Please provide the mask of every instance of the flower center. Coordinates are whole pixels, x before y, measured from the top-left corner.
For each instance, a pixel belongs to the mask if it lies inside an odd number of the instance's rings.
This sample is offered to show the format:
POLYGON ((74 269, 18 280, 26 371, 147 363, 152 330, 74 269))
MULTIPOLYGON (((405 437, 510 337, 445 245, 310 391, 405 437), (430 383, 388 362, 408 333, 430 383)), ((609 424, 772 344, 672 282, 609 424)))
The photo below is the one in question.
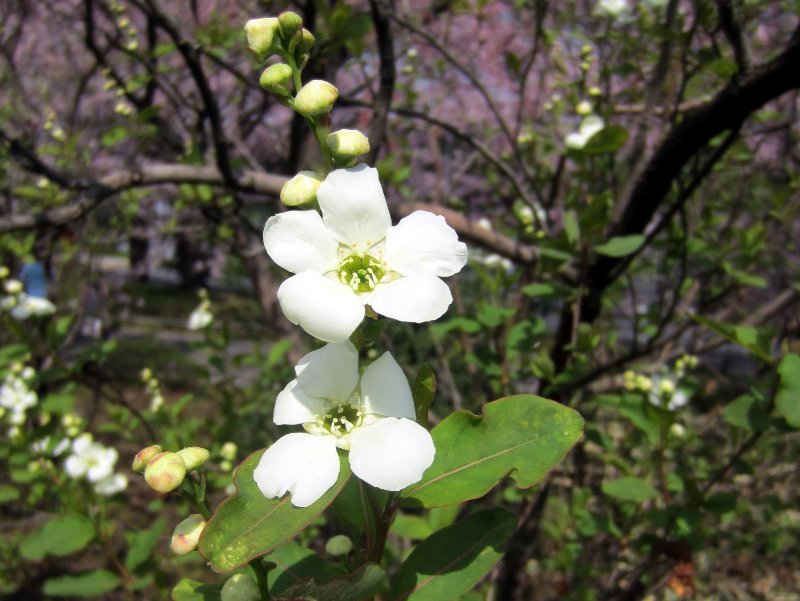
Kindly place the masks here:
POLYGON ((339 437, 347 434, 362 423, 363 419, 363 415, 361 409, 352 405, 344 403, 340 403, 332 408, 325 414, 319 418, 320 425, 327 431, 335 436, 339 437))
POLYGON ((362 293, 369 292, 374 289, 384 274, 382 263, 370 255, 362 253, 348 255, 340 264, 338 272, 339 278, 342 283, 352 288, 355 292, 362 293))

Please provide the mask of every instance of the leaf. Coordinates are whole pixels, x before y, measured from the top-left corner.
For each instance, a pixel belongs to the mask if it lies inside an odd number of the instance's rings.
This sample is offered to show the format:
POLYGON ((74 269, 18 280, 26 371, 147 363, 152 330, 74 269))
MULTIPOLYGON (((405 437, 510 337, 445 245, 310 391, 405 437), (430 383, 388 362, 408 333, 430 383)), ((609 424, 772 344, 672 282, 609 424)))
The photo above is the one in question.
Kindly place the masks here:
POLYGON ((415 540, 421 540, 426 538, 433 533, 433 529, 428 521, 419 516, 399 513, 392 524, 390 531, 394 534, 403 537, 415 540))
POLYGON ((564 230, 568 241, 571 246, 576 246, 576 245, 580 238, 580 230, 577 217, 575 212, 571 210, 564 212, 563 220, 564 230))
POLYGON ((693 320, 726 338, 732 342, 741 346, 748 350, 757 357, 766 363, 773 365, 774 361, 769 351, 769 344, 763 334, 753 327, 745 326, 739 326, 731 324, 720 323, 699 315, 691 315, 693 320))
POLYGON ((93 523, 83 515, 71 514, 50 520, 37 530, 24 537, 20 544, 20 553, 25 559, 39 561, 47 555, 64 556, 81 550, 95 538, 95 529, 93 523))
POLYGON ((504 553, 506 543, 516 527, 516 517, 505 509, 478 511, 460 522, 436 532, 420 543, 403 564, 392 582, 390 591, 386 596, 389 601, 398 601, 408 599, 414 601, 438 601, 442 599, 453 599, 468 591, 491 569, 504 553))
POLYGON ((0 485, 0 504, 3 504, 15 501, 20 498, 20 493, 18 489, 10 485, 0 485))
POLYGON ((153 557, 153 552, 159 540, 165 529, 165 519, 162 517, 155 521, 150 528, 136 532, 126 532, 125 536, 128 546, 128 550, 125 561, 125 568, 132 572, 135 571, 153 557))
POLYGON ((636 235, 621 236, 613 237, 605 243, 595 246, 594 251, 599 254, 616 258, 627 256, 635 252, 641 247, 645 240, 644 235, 634 234, 636 235))
POLYGON ((221 597, 221 586, 206 584, 193 580, 183 577, 173 589, 171 593, 171 601, 220 601, 221 597))
POLYGON ((503 477, 512 473, 519 487, 529 487, 540 481, 551 469, 555 468, 581 436, 584 422, 576 411, 549 400, 531 395, 518 395, 493 401, 484 406, 483 417, 464 411, 455 412, 438 424, 431 432, 437 452, 433 464, 426 471, 421 481, 406 488, 401 494, 407 505, 421 504, 429 508, 457 503, 483 496, 503 477))
POLYGON ((533 283, 523 287, 522 291, 525 295, 533 297, 554 298, 559 297, 563 295, 563 290, 559 287, 553 284, 547 283, 533 283))
POLYGON ((428 420, 428 411, 434 399, 436 391, 436 377, 430 365, 424 364, 420 369, 415 380, 412 390, 412 396, 414 403, 416 414, 416 422, 427 428, 428 420))
POLYGON ((290 541, 277 549, 266 558, 277 566, 267 574, 270 591, 275 595, 279 595, 290 587, 310 578, 320 578, 324 579, 334 577, 337 571, 317 554, 294 541, 290 541))
POLYGON ((349 464, 345 456, 340 455, 340 473, 336 483, 318 500, 309 507, 299 508, 292 505, 288 494, 281 499, 266 499, 259 490, 253 478, 253 473, 264 451, 258 451, 250 455, 237 469, 233 480, 237 491, 218 506, 205 528, 199 542, 199 551, 216 572, 227 573, 247 563, 252 559, 269 553, 295 536, 329 506, 342 489, 350 477, 349 464))
POLYGON ((44 583, 43 591, 46 595, 66 597, 90 597, 102 595, 118 587, 121 583, 119 577, 107 570, 96 570, 91 572, 75 575, 67 575, 49 579, 44 583))
POLYGON ((614 498, 624 501, 629 501, 641 504, 655 496, 657 492, 653 486, 648 482, 642 479, 634 477, 625 477, 603 483, 602 488, 603 493, 614 498))
POLYGON ((759 432, 766 431, 770 425, 770 419, 769 415, 765 409, 763 400, 757 398, 748 394, 739 397, 727 405, 723 411, 723 417, 726 422, 734 426, 748 430, 759 432))
POLYGON ((589 138, 586 144, 581 150, 582 153, 590 155, 597 155, 617 152, 627 141, 628 137, 628 133, 626 129, 618 125, 608 125, 598 132, 589 138))
POLYGON ((388 581, 385 573, 381 567, 373 563, 366 563, 353 573, 348 575, 320 581, 313 579, 303 582, 289 588, 281 595, 277 597, 275 601, 288 600, 293 601, 311 599, 315 601, 361 601, 378 595, 388 587, 388 581))
POLYGON ((775 397, 776 407, 778 411, 793 428, 800 428, 800 356, 793 354, 786 354, 779 363, 777 370, 780 377, 780 381, 779 388, 775 397))

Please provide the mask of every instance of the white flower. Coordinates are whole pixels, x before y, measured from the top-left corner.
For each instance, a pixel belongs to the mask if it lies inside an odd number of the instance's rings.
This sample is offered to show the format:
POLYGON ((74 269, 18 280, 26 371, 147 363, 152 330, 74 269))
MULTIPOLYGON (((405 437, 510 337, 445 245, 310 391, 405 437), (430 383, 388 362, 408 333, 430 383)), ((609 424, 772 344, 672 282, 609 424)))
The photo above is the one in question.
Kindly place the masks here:
POLYGON ((654 376, 652 379, 652 387, 648 394, 648 399, 654 406, 661 407, 665 407, 670 411, 674 411, 687 405, 689 399, 685 391, 677 387, 676 383, 673 379, 666 377, 654 376))
POLYGON ((35 391, 30 390, 26 382, 21 378, 14 375, 9 375, 5 379, 0 387, 0 407, 10 411, 10 415, 9 420, 12 425, 21 425, 25 420, 25 414, 28 409, 36 405, 38 401, 38 397, 35 391))
POLYGON ((444 218, 425 211, 416 211, 393 227, 376 169, 361 165, 355 168, 332 171, 318 188, 317 196, 323 217, 315 211, 291 211, 271 217, 264 228, 264 243, 269 256, 280 266, 296 274, 281 285, 277 294, 281 307, 288 319, 319 339, 329 342, 345 341, 364 318, 366 304, 378 313, 400 321, 420 323, 437 319, 445 312, 452 301, 450 290, 440 277, 454 275, 467 261, 467 246, 458 241, 456 232, 446 224, 444 218))
POLYGON ((198 330, 206 328, 207 326, 211 324, 214 318, 213 314, 209 310, 208 303, 202 302, 198 307, 193 310, 188 319, 187 324, 187 328, 191 330, 198 330))
POLYGON ((581 149, 585 147, 591 137, 603 129, 605 125, 603 120, 599 117, 594 115, 590 115, 583 119, 578 132, 573 132, 566 136, 565 140, 565 144, 568 148, 575 149, 581 149))
POLYGON ((595 10, 596 14, 604 15, 609 17, 616 18, 624 16, 628 13, 630 9, 626 0, 600 0, 597 4, 595 10))
POLYGON ((16 303, 10 311, 11 316, 20 321, 25 320, 32 316, 44 316, 53 314, 55 311, 55 305, 49 299, 34 296, 30 296, 24 293, 20 293, 16 298, 16 303))
POLYGON ((64 466, 67 473, 74 478, 86 478, 89 482, 97 483, 111 475, 118 457, 117 451, 112 448, 108 448, 101 444, 93 441, 91 435, 87 433, 75 439, 72 444, 72 453, 66 460, 64 466))
POLYGON ((105 496, 112 496, 126 489, 128 482, 127 476, 121 473, 113 473, 97 481, 93 487, 96 493, 105 496))
POLYGON ((433 461, 435 450, 430 433, 414 421, 415 413, 410 388, 401 368, 388 351, 366 368, 359 383, 357 351, 350 342, 332 343, 303 357, 295 368, 297 378, 288 384, 276 399, 273 421, 281 426, 303 424, 306 433, 291 433, 281 438, 264 453, 254 473, 255 482, 267 498, 279 497, 289 491, 295 506, 304 507, 313 504, 336 482, 339 472, 338 448, 348 450, 351 469, 360 479, 378 488, 397 491, 419 480, 433 461))

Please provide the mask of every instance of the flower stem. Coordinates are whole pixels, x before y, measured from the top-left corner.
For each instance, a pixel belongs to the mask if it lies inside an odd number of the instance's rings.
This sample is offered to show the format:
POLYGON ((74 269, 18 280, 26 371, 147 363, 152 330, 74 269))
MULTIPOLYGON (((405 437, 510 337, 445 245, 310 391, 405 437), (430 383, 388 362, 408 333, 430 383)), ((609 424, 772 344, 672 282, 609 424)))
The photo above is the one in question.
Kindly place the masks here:
POLYGON ((270 601, 271 597, 269 590, 269 584, 267 576, 268 574, 268 570, 262 562, 260 557, 251 561, 250 565, 255 573, 258 585, 261 595, 261 601, 270 601))
POLYGON ((388 502, 382 507, 375 488, 360 480, 362 501, 366 509, 366 529, 367 543, 366 548, 367 560, 380 563, 382 558, 389 528, 393 519, 394 510, 392 504, 388 502))

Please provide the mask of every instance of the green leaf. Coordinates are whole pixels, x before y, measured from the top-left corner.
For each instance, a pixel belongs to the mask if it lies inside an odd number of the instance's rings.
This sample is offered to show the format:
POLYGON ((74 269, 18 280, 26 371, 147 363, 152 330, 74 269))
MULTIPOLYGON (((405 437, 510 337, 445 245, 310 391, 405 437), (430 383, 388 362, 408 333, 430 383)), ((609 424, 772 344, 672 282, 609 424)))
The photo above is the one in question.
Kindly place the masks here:
POLYGON ((764 406, 764 401, 752 395, 746 394, 739 397, 727 405, 723 411, 723 417, 727 423, 737 427, 758 432, 766 431, 770 425, 770 418, 764 406))
POLYGON ((20 553, 25 559, 39 561, 47 555, 64 556, 81 550, 95 538, 95 529, 93 523, 83 515, 72 514, 52 519, 37 530, 24 537, 20 544, 20 553))
POLYGON ((215 571, 222 573, 229 572, 247 563, 254 558, 269 553, 295 536, 329 506, 350 478, 349 464, 345 456, 340 455, 340 472, 336 483, 318 500, 308 507, 299 508, 292 505, 288 494, 281 499, 268 499, 260 492, 253 478, 253 473, 263 453, 259 451, 249 456, 237 469, 234 480, 237 491, 218 506, 204 530, 199 542, 199 550, 215 571))
POLYGON ((778 391, 775 398, 776 406, 778 411, 793 428, 800 428, 800 356, 793 354, 787 354, 781 360, 777 370, 780 377, 780 382, 778 391))
POLYGON ((564 292, 562 288, 550 283, 533 283, 523 287, 522 291, 525 295, 533 297, 555 298, 563 296, 564 292))
POLYGON ((125 535, 128 547, 128 551, 125 561, 125 568, 132 572, 135 571, 153 557, 153 552, 159 540, 165 529, 165 519, 162 517, 158 519, 147 529, 136 532, 126 532, 125 535))
POLYGON ((300 599, 318 601, 363 601, 381 593, 389 586, 385 571, 375 563, 367 563, 351 574, 324 580, 311 579, 291 587, 278 597, 275 601, 286 600, 296 601, 300 599))
POLYGON ((483 496, 503 477, 512 473, 519 487, 530 487, 539 481, 560 462, 581 436, 584 422, 577 412, 550 400, 530 395, 519 395, 496 400, 485 405, 482 417, 466 411, 455 412, 438 424, 431 432, 437 451, 433 464, 426 471, 421 481, 406 488, 401 494, 409 505, 421 504, 429 508, 457 503, 483 496))
POLYGON ((171 593, 171 601, 220 601, 221 597, 221 586, 206 584, 193 580, 183 577, 173 589, 171 593))
POLYGON ((18 489, 10 485, 0 485, 0 504, 3 504, 15 501, 20 498, 20 493, 18 489))
POLYGON ((594 251, 599 254, 616 258, 627 256, 635 252, 641 247, 645 240, 644 235, 634 234, 636 235, 620 236, 614 237, 604 243, 594 247, 594 251))
POLYGON ((732 342, 741 346, 748 350, 757 357, 768 364, 773 364, 774 361, 769 351, 769 342, 763 334, 753 327, 745 326, 740 326, 716 322, 700 315, 692 315, 692 319, 698 323, 708 328, 726 338, 732 342))
POLYGON ((433 533, 433 529, 430 523, 421 516, 399 513, 392 524, 390 531, 399 536, 415 540, 421 540, 426 538, 433 533))
POLYGON ((464 520, 435 533, 420 543, 403 564, 392 582, 390 592, 386 596, 389 601, 409 600, 414 601, 438 601, 442 599, 453 599, 468 591, 491 569, 504 553, 506 543, 516 527, 516 517, 502 508, 476 512, 464 520))
POLYGON ((290 587, 310 578, 324 579, 334 577, 337 571, 317 554, 294 541, 290 541, 277 549, 266 558, 277 566, 268 573, 268 581, 271 592, 277 596, 290 587))
POLYGON ((580 238, 580 230, 576 213, 571 210, 564 212, 563 220, 564 230, 568 241, 571 246, 576 246, 580 238))
POLYGON ((602 487, 603 493, 614 498, 624 501, 629 501, 641 504, 655 496, 657 492, 653 486, 645 480, 634 477, 624 477, 611 481, 603 482, 602 487))
POLYGON ((592 155, 597 155, 611 153, 618 151, 626 142, 628 138, 628 133, 626 129, 617 125, 608 125, 588 139, 586 145, 579 151, 585 154, 592 155))
POLYGON ((119 577, 107 570, 96 570, 91 572, 75 575, 67 575, 49 579, 44 583, 43 591, 46 595, 66 597, 92 597, 104 594, 118 587, 121 583, 119 577))
POLYGON ((433 402, 436 391, 436 377, 430 365, 424 364, 420 369, 415 380, 412 390, 412 396, 414 403, 416 414, 416 421, 424 427, 427 427, 428 421, 428 410, 433 402))

